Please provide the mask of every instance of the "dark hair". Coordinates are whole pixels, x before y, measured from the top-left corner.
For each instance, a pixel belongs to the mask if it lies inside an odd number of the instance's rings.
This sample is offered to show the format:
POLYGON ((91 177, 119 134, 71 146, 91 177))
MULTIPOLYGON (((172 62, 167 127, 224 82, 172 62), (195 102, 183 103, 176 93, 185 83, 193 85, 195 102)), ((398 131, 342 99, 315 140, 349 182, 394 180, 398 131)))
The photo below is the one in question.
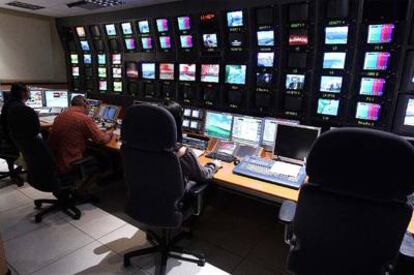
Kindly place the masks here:
POLYGON ((71 106, 84 106, 88 103, 87 102, 84 96, 80 95, 78 95, 74 97, 71 101, 71 106))
POLYGON ((183 110, 182 106, 178 103, 174 101, 165 101, 163 104, 166 109, 171 113, 174 118, 176 123, 177 133, 177 142, 182 142, 182 130, 183 114, 183 110))
POLYGON ((28 89, 26 85, 23 83, 19 82, 19 83, 12 84, 11 87, 10 94, 11 98, 16 99, 23 100, 24 98, 25 93, 28 93, 28 89))

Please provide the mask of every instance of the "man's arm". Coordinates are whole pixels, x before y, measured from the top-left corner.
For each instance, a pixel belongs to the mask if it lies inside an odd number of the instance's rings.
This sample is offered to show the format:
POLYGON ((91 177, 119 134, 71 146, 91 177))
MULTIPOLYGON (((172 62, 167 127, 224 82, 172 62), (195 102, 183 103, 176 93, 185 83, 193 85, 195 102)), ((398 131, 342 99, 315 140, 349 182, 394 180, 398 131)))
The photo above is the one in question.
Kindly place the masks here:
POLYGON ((91 118, 88 118, 88 119, 84 121, 84 126, 86 133, 87 138, 91 139, 94 142, 100 144, 105 144, 109 143, 112 139, 113 135, 113 131, 112 130, 105 132, 101 131, 96 124, 91 118))

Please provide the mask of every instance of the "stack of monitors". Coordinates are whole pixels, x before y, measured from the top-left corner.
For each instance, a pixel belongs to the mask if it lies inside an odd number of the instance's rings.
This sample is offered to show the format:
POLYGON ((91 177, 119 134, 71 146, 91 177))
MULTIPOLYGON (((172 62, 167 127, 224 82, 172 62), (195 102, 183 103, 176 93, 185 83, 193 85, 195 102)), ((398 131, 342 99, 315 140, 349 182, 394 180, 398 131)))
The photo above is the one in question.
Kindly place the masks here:
POLYGON ((107 70, 107 54, 103 53, 99 53, 97 56, 98 69, 97 74, 98 72, 98 90, 101 92, 106 92, 108 87, 107 82, 108 73, 107 70))
POLYGON ((113 52, 119 52, 119 48, 118 41, 117 37, 118 33, 117 29, 115 24, 107 24, 103 27, 105 27, 105 31, 108 39, 110 50, 113 52))
POLYGON ((185 130, 189 131, 200 132, 202 129, 203 125, 204 113, 202 109, 193 108, 187 107, 185 107, 184 110, 183 120, 183 124, 182 125, 185 130))
POLYGON ((112 70, 113 88, 113 92, 117 93, 121 93, 122 91, 122 80, 123 76, 122 59, 122 55, 120 54, 112 54, 112 70))
POLYGON ((184 15, 176 18, 177 29, 179 34, 179 48, 184 52, 191 52, 194 47, 194 36, 192 32, 192 24, 191 17, 188 15, 184 15))
POLYGON ((101 38, 101 30, 99 26, 97 25, 92 25, 94 26, 90 26, 89 30, 93 40, 93 44, 96 52, 103 52, 105 49, 104 44, 101 38))
POLYGON ((138 86, 137 82, 140 76, 139 71, 139 65, 135 62, 126 62, 125 67, 125 73, 127 81, 128 91, 129 94, 136 94, 138 91, 138 86))
POLYGON ((160 18, 156 19, 156 24, 158 35, 159 49, 164 52, 169 52, 173 47, 170 22, 167 18, 160 18))
POLYGON ((121 23, 121 28, 123 36, 124 46, 125 51, 128 52, 135 52, 137 48, 136 39, 135 41, 134 35, 133 24, 130 22, 123 22, 125 23, 121 23))
POLYGON ((141 20, 137 22, 138 31, 140 35, 140 38, 141 46, 144 52, 149 52, 153 51, 155 47, 154 43, 153 38, 151 35, 152 31, 152 28, 149 20, 141 20))
POLYGON ((200 34, 202 43, 202 53, 214 53, 219 51, 219 31, 220 33, 218 13, 208 13, 200 15, 200 34))
POLYGON ((228 42, 227 47, 232 51, 240 51, 247 47, 246 42, 246 22, 243 10, 237 10, 235 11, 230 11, 226 13, 226 20, 228 32, 228 42))

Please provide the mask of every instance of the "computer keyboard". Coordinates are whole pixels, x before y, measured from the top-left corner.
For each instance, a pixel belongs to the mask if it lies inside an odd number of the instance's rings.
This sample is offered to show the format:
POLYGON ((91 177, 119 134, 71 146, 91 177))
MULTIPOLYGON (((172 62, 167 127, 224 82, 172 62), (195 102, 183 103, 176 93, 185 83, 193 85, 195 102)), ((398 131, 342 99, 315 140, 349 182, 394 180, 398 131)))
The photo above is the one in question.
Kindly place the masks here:
POLYGON ((235 159, 235 157, 231 155, 222 153, 213 152, 209 152, 206 156, 208 158, 217 159, 222 161, 227 162, 229 163, 234 161, 235 159))
POLYGON ((285 163, 284 162, 280 163, 278 161, 263 159, 259 157, 255 156, 248 156, 241 161, 238 166, 234 167, 233 173, 269 182, 274 184, 281 185, 297 189, 303 184, 306 175, 304 166, 298 166, 296 170, 293 164, 285 163), (283 172, 283 169, 286 169, 286 172, 283 172))

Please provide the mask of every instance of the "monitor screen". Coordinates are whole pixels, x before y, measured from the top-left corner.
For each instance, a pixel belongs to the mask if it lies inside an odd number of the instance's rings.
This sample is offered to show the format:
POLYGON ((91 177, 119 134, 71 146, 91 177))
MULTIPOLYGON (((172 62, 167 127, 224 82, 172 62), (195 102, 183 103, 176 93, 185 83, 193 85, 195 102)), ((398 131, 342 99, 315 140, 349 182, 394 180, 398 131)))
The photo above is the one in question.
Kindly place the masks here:
POLYGON ((144 33, 149 33, 150 31, 149 22, 146 20, 142 20, 144 21, 139 21, 138 24, 138 28, 140 32, 141 33, 146 34, 144 33))
POLYGON ((414 135, 414 95, 410 94, 399 94, 398 100, 397 109, 395 113, 393 127, 393 132, 401 135, 413 137, 414 135))
POLYGON ((300 161, 305 161, 315 140, 316 140, 320 133, 320 128, 303 126, 302 125, 282 124, 277 124, 274 150, 273 154, 281 158, 286 159, 300 161))
POLYGON ((106 32, 108 36, 114 36, 118 33, 116 33, 116 29, 114 24, 107 24, 109 25, 105 25, 106 32))
POLYGON ((81 40, 80 42, 82 50, 85 51, 90 51, 90 47, 89 42, 85 40, 81 40))
POLYGON ((360 95, 373 96, 382 96, 386 80, 382 78, 363 77, 361 80, 360 92, 360 95))
POLYGON ((98 64, 101 65, 105 65, 106 63, 106 54, 98 54, 98 64))
POLYGON ((236 32, 233 32, 229 33, 229 43, 231 47, 243 47, 243 46, 245 43, 245 38, 244 33, 236 32))
POLYGON ((227 12, 227 26, 230 27, 239 27, 243 26, 243 11, 233 11, 231 12, 227 12))
POLYGON ((380 118, 379 117, 381 106, 380 104, 371 103, 363 102, 358 102, 357 105, 356 115, 356 119, 375 121, 376 121, 380 118))
POLYGON ((96 26, 91 26, 91 28, 90 29, 93 37, 99 37, 101 34, 99 26, 95 25, 96 26))
POLYGON ((261 8, 257 9, 256 14, 256 19, 257 25, 272 25, 274 20, 274 15, 273 8, 269 7, 270 8, 261 8))
POLYGON ((219 153, 227 154, 228 155, 233 155, 237 147, 237 144, 232 142, 219 142, 216 146, 216 151, 219 153))
POLYGON ((96 40, 93 40, 94 45, 96 50, 99 51, 104 51, 105 46, 104 45, 103 41, 98 39, 94 39, 96 40))
POLYGON ((274 53, 272 52, 259 52, 257 55, 257 66, 260 67, 273 67, 274 61, 274 53))
POLYGON ((217 138, 222 139, 229 140, 231 133, 233 119, 233 115, 225 113, 221 113, 211 112, 208 111, 206 114, 206 118, 205 125, 204 134, 209 137, 217 138))
POLYGON ((364 65, 363 69, 366 70, 386 70, 388 67, 388 65, 390 57, 390 53, 388 52, 368 52, 365 54, 364 65))
POLYGON ((142 63, 142 78, 145 79, 155 79, 155 63, 142 63))
POLYGON ((26 105, 32 108, 42 108, 43 106, 43 92, 41 91, 30 91, 30 96, 28 100, 26 101, 26 105))
POLYGON ((91 54, 84 54, 84 64, 91 64, 92 62, 92 58, 91 54))
POLYGON ((128 22, 126 23, 122 23, 121 25, 123 34, 125 35, 129 35, 133 34, 132 25, 132 24, 128 22))
POLYGON ((226 65, 225 70, 225 83, 230 84, 241 85, 245 85, 246 83, 246 76, 247 66, 245 65, 226 65))
POLYGON ((182 81, 195 81, 196 79, 196 64, 180 64, 179 67, 179 80, 182 81))
POLYGON ((113 91, 116 92, 122 92, 122 81, 114 81, 113 84, 113 91))
POLYGON ((257 80, 257 86, 262 87, 267 87, 271 86, 272 78, 273 77, 271 73, 258 73, 256 74, 257 80))
POLYGON ((76 27, 76 32, 79 38, 83 38, 87 36, 86 35, 85 28, 83 27, 76 27))
POLYGON ((191 129, 195 130, 199 129, 199 121, 191 121, 190 126, 191 129))
POLYGON ((348 36, 348 31, 349 27, 347 26, 338 26, 336 27, 326 27, 325 30, 325 44, 330 45, 343 44, 347 44, 348 36))
POLYGON ((324 54, 323 65, 323 69, 344 69, 345 67, 346 53, 344 52, 325 52, 324 54))
POLYGON ((192 48, 193 46, 193 39, 192 35, 181 35, 180 38, 180 43, 182 48, 192 48))
POLYGON ((106 70, 107 71, 105 67, 99 67, 98 70, 98 77, 101 78, 106 78, 107 76, 106 70))
POLYGON ((217 34, 215 33, 211 33, 213 34, 203 34, 203 44, 205 48, 217 48, 218 46, 217 34))
POLYGON ((191 113, 191 117, 198 119, 201 119, 202 114, 200 110, 196 109, 193 109, 191 113))
POLYGON ((321 79, 320 90, 321 92, 334 93, 340 93, 342 88, 343 77, 341 76, 322 76, 321 79))
POLYGON ((180 31, 190 30, 191 28, 191 20, 189 16, 188 16, 177 17, 178 27, 180 31))
POLYGON ((307 53, 292 53, 292 52, 288 54, 288 67, 291 68, 305 68, 307 64, 307 53))
POLYGON ((70 56, 71 64, 78 64, 79 62, 78 55, 76 54, 71 54, 70 56))
POLYGON ((99 112, 98 116, 106 120, 108 120, 113 121, 117 119, 120 109, 120 107, 113 105, 102 105, 100 109, 99 108, 99 112))
POLYGON ((81 76, 80 75, 79 67, 72 67, 72 76, 77 77, 81 76))
POLYGON ((159 65, 160 73, 160 77, 159 75, 160 80, 174 80, 174 64, 172 63, 160 63, 159 65))
POLYGON ((242 143, 253 144, 257 145, 260 143, 262 128, 263 120, 259 118, 250 117, 242 116, 234 116, 232 128, 232 141, 242 143))
POLYGON ((184 119, 183 122, 182 127, 187 128, 191 127, 190 126, 190 120, 186 119, 184 119))
POLYGON ((273 46, 274 46, 274 32, 273 30, 270 30, 266 31, 258 31, 257 34, 257 38, 258 46, 264 47, 273 46))
POLYGON ((68 107, 68 92, 66 91, 45 91, 45 99, 46 107, 52 108, 53 107, 57 107, 64 108, 68 107))
POLYGON ((202 31, 217 30, 218 28, 218 15, 214 13, 206 13, 200 15, 200 30, 202 31))
POLYGON ((99 81, 99 91, 107 91, 107 82, 108 81, 103 80, 99 81))
POLYGON ((121 54, 113 54, 112 57, 112 64, 115 65, 120 65, 122 64, 121 59, 121 54))
POLYGON ((141 38, 141 40, 143 49, 148 50, 152 49, 153 47, 152 42, 152 38, 148 37, 145 37, 141 38))
POLYGON ((191 117, 192 110, 189 108, 185 108, 184 111, 184 117, 191 117))
POLYGON ((381 44, 388 43, 392 42, 393 31, 396 25, 392 24, 380 24, 378 25, 369 25, 368 28, 368 34, 367 43, 370 44, 381 44))
POLYGON ((324 115, 332 116, 336 116, 338 115, 339 105, 339 100, 329 99, 325 99, 321 98, 318 100, 317 113, 317 114, 324 115))
POLYGON ((406 126, 414 126, 414 99, 409 99, 408 101, 403 124, 406 126))
POLYGON ((134 38, 126 38, 125 40, 124 38, 126 49, 129 50, 134 50, 136 49, 136 45, 135 40, 134 38))
POLYGON ((275 119, 264 119, 264 123, 262 135, 262 144, 266 146, 274 146, 276 132, 277 122, 275 119))
POLYGON ((160 38, 159 36, 160 45, 161 49, 170 49, 171 47, 171 40, 170 36, 161 36, 160 38))
POLYGON ((126 74, 128 78, 134 79, 138 79, 139 77, 138 67, 137 63, 133 62, 128 62, 126 66, 126 74))
POLYGON ((119 50, 118 41, 117 39, 109 39, 109 45, 111 50, 115 52, 117 52, 119 50))
POLYGON ((308 40, 308 30, 306 29, 291 29, 289 32, 289 40, 288 42, 290 46, 300 46, 307 45, 309 41, 308 40))
POLYGON ((157 19, 156 22, 158 32, 167 32, 169 29, 168 20, 164 18, 162 19, 157 19))
POLYGON ((86 95, 82 93, 70 93, 70 100, 72 101, 74 97, 79 96, 84 96, 82 97, 86 98, 86 95))
POLYGON ((116 67, 112 68, 112 72, 113 70, 112 74, 113 78, 122 78, 122 68, 114 68, 116 67))
POLYGON ((201 82, 210 83, 219 83, 219 78, 220 68, 219 64, 202 64, 201 67, 201 82))
POLYGON ((286 77, 286 81, 285 85, 286 89, 291 90, 300 90, 304 89, 305 81, 305 75, 297 74, 287 74, 286 77))

